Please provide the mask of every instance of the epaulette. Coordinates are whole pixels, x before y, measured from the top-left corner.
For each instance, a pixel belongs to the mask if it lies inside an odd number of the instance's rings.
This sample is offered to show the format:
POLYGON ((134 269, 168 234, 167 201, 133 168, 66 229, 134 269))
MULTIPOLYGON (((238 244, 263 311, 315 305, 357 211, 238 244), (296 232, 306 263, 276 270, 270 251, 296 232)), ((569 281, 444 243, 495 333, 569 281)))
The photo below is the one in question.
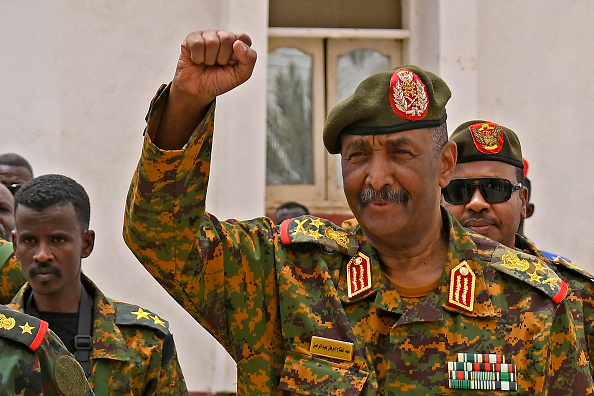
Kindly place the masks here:
POLYGON ((550 261, 556 266, 562 268, 560 269, 565 269, 577 275, 587 279, 594 282, 594 276, 584 269, 580 267, 575 265, 570 261, 561 256, 554 256, 550 261))
POLYGON ((517 250, 509 248, 500 244, 493 253, 491 261, 491 266, 513 277, 523 281, 529 284, 543 292, 550 297, 554 302, 559 303, 566 297, 568 290, 567 284, 544 262, 535 257, 517 250))
POLYGON ((314 216, 305 215, 283 221, 280 226, 281 242, 286 245, 296 243, 315 243, 343 253, 352 256, 358 251, 358 241, 357 237, 331 222, 314 216))
POLYGON ((3 305, 0 305, 0 337, 7 338, 22 344, 34 352, 39 347, 48 329, 48 324, 47 322, 21 312, 13 310, 3 305))
POLYGON ((116 309, 116 325, 128 325, 148 327, 158 332, 163 337, 169 334, 168 321, 160 317, 152 312, 135 305, 122 302, 114 301, 116 309))

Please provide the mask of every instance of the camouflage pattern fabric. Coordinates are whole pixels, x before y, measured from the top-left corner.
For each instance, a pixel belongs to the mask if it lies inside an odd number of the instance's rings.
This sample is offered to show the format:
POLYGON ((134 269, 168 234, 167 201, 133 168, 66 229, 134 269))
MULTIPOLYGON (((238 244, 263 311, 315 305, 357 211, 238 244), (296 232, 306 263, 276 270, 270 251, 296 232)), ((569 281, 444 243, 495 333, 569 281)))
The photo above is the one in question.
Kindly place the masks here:
POLYGON ((538 257, 549 264, 569 286, 569 293, 566 300, 573 317, 578 333, 585 338, 592 372, 594 372, 594 276, 574 264, 559 256, 555 257, 553 260, 549 260, 533 243, 526 238, 516 234, 516 248, 534 256, 538 257))
MULTIPOLYGON (((14 255, 10 255, 8 259, 3 262, 0 262, 0 304, 9 304, 14 296, 26 281, 26 280, 22 272, 20 264, 14 255)), ((8 242, 0 238, 0 246, 2 246, 8 242)))
POLYGON ((2 305, 0 309, 0 395, 20 395, 24 396, 53 395, 75 396, 94 395, 80 366, 54 333, 42 325, 42 320, 9 309, 2 305))
MULTIPOLYGON (((182 151, 163 151, 154 146, 146 134, 142 155, 129 191, 124 222, 124 239, 141 263, 179 303, 221 343, 238 364, 238 395, 279 395, 292 393, 315 395, 395 395, 407 392, 417 395, 438 395, 462 392, 466 394, 505 394, 500 391, 462 391, 448 388, 448 361, 453 361, 459 352, 500 354, 518 366, 518 395, 565 394, 569 388, 577 394, 594 393, 585 353, 576 342, 575 329, 565 303, 558 304, 538 289, 493 267, 502 258, 494 252, 509 251, 492 241, 467 231, 444 211, 443 215, 449 231, 449 249, 442 278, 437 289, 415 303, 400 297, 381 269, 377 254, 361 233, 348 234, 328 222, 312 217, 296 218, 289 223, 291 243, 283 244, 281 230, 266 218, 221 221, 204 210, 210 163, 214 110, 214 103, 182 151), (449 276, 451 269, 465 259, 477 276, 476 299, 472 312, 466 312, 448 304, 449 276), (355 253, 368 256, 371 266, 372 286, 362 294, 349 298, 346 267, 355 253), (312 353, 313 336, 353 344, 352 358, 343 360, 312 353)), ((157 97, 146 128, 156 128, 161 99, 157 97)))
MULTIPOLYGON (((172 336, 168 329, 168 323, 153 313, 135 305, 113 301, 104 295, 90 279, 83 274, 83 282, 90 294, 94 290, 93 349, 91 357, 92 369, 89 382, 97 394, 122 395, 188 395, 172 336)), ((25 298, 30 292, 30 286, 27 282, 16 295, 10 306, 24 313, 25 298)))

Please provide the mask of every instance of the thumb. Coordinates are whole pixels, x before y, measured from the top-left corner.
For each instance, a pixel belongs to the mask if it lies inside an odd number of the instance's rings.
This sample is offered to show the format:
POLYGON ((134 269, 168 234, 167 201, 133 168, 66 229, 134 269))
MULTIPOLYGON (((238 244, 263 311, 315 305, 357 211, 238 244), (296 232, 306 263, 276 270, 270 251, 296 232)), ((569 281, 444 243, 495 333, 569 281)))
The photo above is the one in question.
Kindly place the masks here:
POLYGON ((247 78, 251 75, 255 65, 257 57, 257 52, 241 40, 234 41, 233 47, 234 53, 237 59, 237 65, 235 66, 238 72, 239 73, 247 78))

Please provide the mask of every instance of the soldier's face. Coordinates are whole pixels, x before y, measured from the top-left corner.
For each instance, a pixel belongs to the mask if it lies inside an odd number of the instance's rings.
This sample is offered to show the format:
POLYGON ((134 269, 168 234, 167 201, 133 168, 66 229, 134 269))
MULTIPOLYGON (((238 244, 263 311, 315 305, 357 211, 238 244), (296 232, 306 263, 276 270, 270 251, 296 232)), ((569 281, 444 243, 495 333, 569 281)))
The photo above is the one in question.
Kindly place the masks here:
POLYGON ((71 203, 52 205, 40 212, 22 205, 18 206, 15 214, 16 230, 13 235, 15 254, 21 263, 23 272, 33 291, 35 297, 50 298, 56 301, 75 298, 78 302, 80 290, 81 259, 86 257, 92 252, 94 241, 94 234, 93 230, 83 231, 76 215, 75 209, 71 203))
POLYGON ((11 234, 15 227, 14 216, 14 198, 11 192, 4 185, 0 184, 0 237, 6 240, 11 240, 12 236, 11 234))
POLYGON ((366 235, 371 241, 389 238, 398 238, 400 242, 410 238, 410 243, 418 243, 418 237, 439 214, 440 188, 448 183, 455 161, 455 146, 448 144, 438 156, 434 154, 432 137, 428 128, 383 135, 346 135, 342 137, 342 169, 345 194, 350 207, 366 235), (449 157, 450 166, 444 159, 444 151, 449 157))
MULTIPOLYGON (((510 199, 504 202, 496 203, 488 203, 484 198, 478 188, 474 191, 469 203, 456 205, 443 201, 444 206, 462 225, 505 245, 511 247, 515 245, 515 235, 521 219, 526 217, 527 190, 524 186, 521 190, 513 192, 510 199)), ((497 161, 478 161, 458 164, 457 163, 452 180, 460 178, 472 178, 495 177, 509 180, 513 184, 517 184, 517 168, 509 164, 497 161)))

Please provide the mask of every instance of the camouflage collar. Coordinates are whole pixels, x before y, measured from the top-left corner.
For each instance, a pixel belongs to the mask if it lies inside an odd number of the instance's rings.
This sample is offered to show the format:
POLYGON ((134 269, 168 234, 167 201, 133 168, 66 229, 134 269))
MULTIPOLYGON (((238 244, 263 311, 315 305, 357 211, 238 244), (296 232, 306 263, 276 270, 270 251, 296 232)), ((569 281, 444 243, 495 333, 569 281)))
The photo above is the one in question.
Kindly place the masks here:
MULTIPOLYGON (((122 333, 115 324, 116 311, 113 302, 101 292, 95 284, 85 274, 81 274, 81 279, 89 294, 94 295, 93 314, 93 348, 92 359, 102 358, 116 360, 125 361, 129 360, 126 343, 122 333)), ((9 307, 25 313, 25 300, 24 296, 28 294, 31 288, 29 284, 25 283, 13 299, 9 307)))
MULTIPOLYGON (((453 311, 469 316, 483 317, 495 315, 495 309, 491 301, 491 294, 484 280, 483 269, 488 266, 491 255, 487 252, 479 250, 469 234, 471 232, 463 228, 446 210, 442 208, 442 216, 445 226, 449 231, 449 243, 448 254, 441 280, 438 293, 431 293, 420 301, 414 308, 425 320, 440 320, 442 316, 442 309, 453 311), (448 304, 448 298, 450 274, 453 268, 465 260, 476 275, 475 302, 471 313, 448 304)), ((349 286, 347 272, 347 266, 350 259, 343 260, 338 289, 338 295, 343 303, 354 303, 368 298, 373 294, 377 293, 374 304, 383 310, 398 313, 404 313, 404 309, 401 304, 400 299, 391 282, 381 269, 380 261, 376 251, 365 239, 359 227, 353 227, 348 231, 354 231, 359 240, 359 252, 370 259, 371 286, 361 293, 349 298, 349 286)), ((399 320, 399 325, 414 321, 415 313, 409 312, 399 320)))
POLYGON ((90 278, 83 274, 81 279, 89 292, 94 291, 93 332, 93 350, 92 359, 97 359, 101 358, 114 360, 129 361, 128 349, 123 335, 116 324, 116 311, 114 303, 107 297, 106 297, 90 278))

